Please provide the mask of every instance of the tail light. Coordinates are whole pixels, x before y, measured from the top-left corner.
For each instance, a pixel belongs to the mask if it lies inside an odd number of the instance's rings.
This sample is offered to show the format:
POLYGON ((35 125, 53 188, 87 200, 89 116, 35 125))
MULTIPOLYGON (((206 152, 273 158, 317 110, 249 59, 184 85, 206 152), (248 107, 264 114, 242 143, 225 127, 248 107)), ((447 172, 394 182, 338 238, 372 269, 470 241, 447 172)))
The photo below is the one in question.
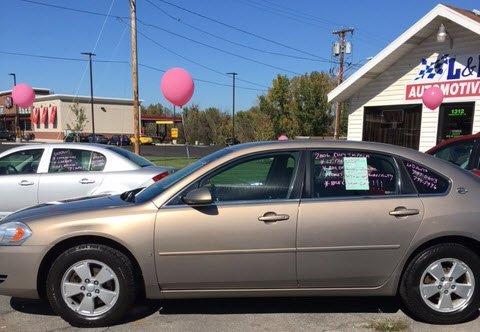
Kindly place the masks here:
POLYGON ((480 176, 480 169, 475 169, 471 171, 475 174, 475 175, 480 176))
POLYGON ((169 175, 169 172, 165 171, 166 172, 163 172, 153 177, 152 180, 155 182, 157 182, 166 177, 169 175))

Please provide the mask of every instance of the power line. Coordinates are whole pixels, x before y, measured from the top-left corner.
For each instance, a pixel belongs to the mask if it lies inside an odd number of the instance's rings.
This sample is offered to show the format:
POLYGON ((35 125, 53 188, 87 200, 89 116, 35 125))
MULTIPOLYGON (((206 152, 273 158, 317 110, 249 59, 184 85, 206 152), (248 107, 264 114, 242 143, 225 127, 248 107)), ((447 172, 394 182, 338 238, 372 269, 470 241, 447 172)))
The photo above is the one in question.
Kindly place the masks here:
POLYGON ((267 12, 272 13, 275 15, 289 19, 300 23, 309 25, 317 27, 326 28, 328 27, 322 26, 315 22, 305 20, 305 19, 298 15, 292 14, 285 11, 270 7, 271 6, 267 6, 263 3, 260 3, 249 0, 238 0, 238 1, 247 5, 261 10, 267 12))
MULTIPOLYGON (((221 75, 224 76, 229 76, 224 73, 220 71, 189 58, 162 45, 156 41, 152 38, 139 31, 138 33, 158 46, 167 51, 185 60, 195 64, 203 68, 221 75)), ((62 6, 54 5, 37 1, 31 0, 17 0, 23 2, 36 4, 48 7, 51 7, 59 9, 87 14, 94 14, 98 16, 106 17, 107 15, 102 13, 89 11, 81 10, 74 8, 62 6)), ((248 80, 242 79, 237 80, 247 83, 264 88, 268 89, 268 86, 253 82, 248 80)), ((110 16, 118 19, 119 21, 128 26, 128 24, 123 20, 129 20, 129 17, 122 16, 110 15, 110 16)), ((158 27, 162 29, 164 28, 158 27)))
MULTIPOLYGON (((107 21, 110 16, 115 0, 112 0, 107 13, 105 17, 95 43, 93 49, 90 53, 94 53, 97 47, 104 30, 107 21)), ((79 83, 75 92, 74 99, 73 101, 75 101, 77 95, 83 82, 85 76, 88 68, 88 65, 86 65, 81 77, 79 83)), ((93 102, 92 104, 92 129, 93 127, 93 102)), ((90 73, 91 71, 91 64, 90 66, 90 73)))
MULTIPOLYGON (((183 55, 159 43, 159 42, 140 31, 137 31, 138 34, 145 38, 164 50, 181 58, 187 61, 197 65, 203 68, 218 74, 222 76, 227 76, 228 78, 228 75, 221 71, 209 66, 203 64, 197 61, 183 55)), ((242 79, 241 81, 264 88, 268 88, 270 87, 257 83, 248 80, 242 79)), ((121 18, 120 20, 125 24, 126 24, 121 18)))
POLYGON ((165 15, 178 23, 182 24, 190 28, 212 37, 213 37, 231 44, 259 52, 267 54, 285 57, 302 60, 317 61, 324 61, 328 62, 329 61, 317 59, 309 57, 299 56, 277 52, 261 49, 254 47, 241 43, 233 41, 229 39, 216 34, 210 32, 188 23, 184 20, 178 17, 176 17, 171 14, 156 4, 149 0, 145 0, 150 4, 156 8, 160 11, 165 15))
POLYGON ((232 25, 213 18, 207 16, 189 9, 177 5, 165 0, 156 0, 163 3, 176 8, 183 11, 197 16, 215 23, 225 26, 229 28, 240 32, 274 44, 280 46, 311 56, 315 57, 319 59, 328 60, 328 59, 322 57, 307 51, 302 50, 288 45, 257 34, 232 25))
POLYGON ((218 51, 248 61, 268 67, 282 71, 297 75, 300 75, 300 73, 284 68, 266 63, 261 61, 244 56, 228 51, 222 49, 212 45, 202 42, 196 40, 192 38, 176 33, 155 25, 144 23, 140 20, 138 21, 145 26, 151 27, 165 32, 172 35, 179 37, 192 42, 218 51))
MULTIPOLYGON (((345 25, 317 16, 286 6, 276 3, 270 0, 264 0, 262 1, 277 7, 282 8, 287 12, 290 12, 299 16, 304 17, 308 19, 322 23, 328 24, 332 26, 345 25)), ((376 36, 369 31, 365 29, 357 29, 357 34, 366 34, 380 42, 384 43, 384 38, 379 38, 381 37, 376 36)), ((368 38, 360 38, 366 42, 371 42, 368 38)), ((252 1, 254 0, 247 0, 252 1)))
MULTIPOLYGON (((80 9, 72 8, 53 4, 47 3, 31 0, 16 0, 18 1, 39 5, 47 7, 51 7, 64 10, 73 11, 88 14, 105 17, 107 15, 106 14, 98 12, 80 9)), ((112 15, 114 17, 118 17, 120 16, 112 15)))
MULTIPOLYGON (((56 56, 37 54, 24 53, 18 52, 0 51, 0 54, 15 56, 20 56, 50 60, 70 61, 77 62, 88 62, 88 59, 72 57, 66 57, 56 56)), ((130 62, 126 60, 97 59, 93 60, 93 62, 102 63, 126 64, 130 64, 130 62)), ((200 82, 221 86, 231 87, 232 85, 230 84, 212 81, 204 79, 194 77, 194 80, 200 82)), ((167 70, 153 66, 141 63, 139 63, 139 66, 145 68, 159 72, 163 73, 167 70)), ((265 89, 261 89, 237 85, 236 87, 242 89, 246 90, 259 91, 266 91, 265 89)))

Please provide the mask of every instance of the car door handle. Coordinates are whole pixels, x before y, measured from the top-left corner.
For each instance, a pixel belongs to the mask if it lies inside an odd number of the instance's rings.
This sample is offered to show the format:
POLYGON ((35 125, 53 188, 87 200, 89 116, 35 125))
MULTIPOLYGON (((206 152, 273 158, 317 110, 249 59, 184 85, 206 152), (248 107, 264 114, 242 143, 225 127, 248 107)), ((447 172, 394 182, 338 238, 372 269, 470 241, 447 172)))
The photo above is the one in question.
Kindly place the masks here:
POLYGON ((84 178, 80 180, 79 183, 82 184, 90 184, 95 183, 95 180, 84 178))
POLYGON ((19 185, 22 186, 29 186, 34 185, 34 182, 26 180, 23 180, 19 182, 19 185))
POLYGON ((262 216, 258 217, 259 222, 260 221, 267 222, 265 223, 271 222, 284 221, 289 219, 290 218, 289 215, 285 214, 277 214, 274 212, 267 212, 262 216))
POLYGON ((402 217, 414 215, 417 215, 421 212, 417 209, 408 209, 404 207, 398 207, 391 211, 390 210, 389 215, 397 217, 402 217))

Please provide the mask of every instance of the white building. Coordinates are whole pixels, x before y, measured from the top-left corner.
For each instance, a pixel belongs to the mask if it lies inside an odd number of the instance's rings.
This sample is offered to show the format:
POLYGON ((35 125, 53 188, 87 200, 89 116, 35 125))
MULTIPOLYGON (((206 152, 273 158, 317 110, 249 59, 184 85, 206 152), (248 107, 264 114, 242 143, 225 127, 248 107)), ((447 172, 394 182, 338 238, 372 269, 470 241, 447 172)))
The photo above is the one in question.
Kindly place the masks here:
POLYGON ((349 109, 348 124, 348 139, 382 142, 405 146, 425 151, 442 140, 452 137, 479 132, 480 126, 480 17, 477 11, 471 11, 444 5, 438 5, 335 89, 329 93, 328 97, 331 102, 344 101, 349 109), (437 85, 443 90, 445 97, 442 105, 433 111, 424 106, 421 99, 423 91, 431 85, 437 85), (439 34, 442 24, 446 31, 448 37, 442 42, 439 34))

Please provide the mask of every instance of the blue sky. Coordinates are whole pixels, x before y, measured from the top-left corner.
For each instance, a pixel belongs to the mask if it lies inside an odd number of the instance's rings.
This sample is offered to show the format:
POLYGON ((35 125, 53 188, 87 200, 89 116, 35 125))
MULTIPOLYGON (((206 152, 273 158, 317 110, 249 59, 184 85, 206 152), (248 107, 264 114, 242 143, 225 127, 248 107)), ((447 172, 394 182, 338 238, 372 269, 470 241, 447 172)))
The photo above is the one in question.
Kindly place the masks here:
MULTIPOLYGON (((232 82, 229 78, 205 68, 209 68, 221 73, 238 71, 238 77, 267 87, 279 72, 289 76, 314 70, 329 71, 333 64, 319 59, 331 60, 332 31, 343 26, 355 27, 355 34, 351 37, 353 52, 349 61, 356 63, 374 55, 438 3, 430 0, 404 0, 400 1, 368 0, 321 1, 315 0, 167 0, 172 3, 302 51, 300 52, 250 36, 186 12, 157 0, 151 0, 166 12, 170 17, 153 6, 146 0, 137 0, 138 19, 209 45, 280 68, 282 70, 255 63, 200 45, 158 29, 139 24, 139 31, 156 42, 138 36, 139 63, 163 69, 179 66, 191 72, 193 77, 228 85, 232 82), (179 18, 185 23, 234 42, 266 51, 308 58, 302 59, 269 54, 249 49, 220 40, 178 22, 172 18, 179 18), (167 51, 158 44, 202 65, 195 64, 167 51)), ((0 22, 1 51, 77 58, 81 57, 80 52, 92 51, 104 22, 104 17, 62 10, 14 0, 2 0, 3 18, 0 22)), ((82 78, 87 63, 80 62, 40 59, 0 54, 0 91, 11 88, 11 78, 7 73, 16 72, 19 82, 25 82, 37 87, 50 88, 59 93, 89 95, 88 73, 82 78)), ((94 64, 94 95, 125 98, 131 98, 130 64, 98 63, 94 64)), ((129 60, 130 50, 130 32, 120 20, 112 17, 107 20, 95 51, 98 59, 129 60)), ((231 88, 197 81, 192 102, 202 107, 215 106, 225 111, 231 111, 231 88)), ((107 14, 112 4, 111 15, 129 16, 128 0, 102 0, 35 0, 41 2, 107 14)), ((159 102, 168 105, 158 89, 162 73, 141 67, 139 73, 140 97, 145 104, 159 102)), ((237 90, 237 109, 245 109, 256 104, 257 97, 262 91, 243 89, 237 90)), ((458 0, 450 3, 456 6, 471 9, 480 6, 476 0, 458 0)), ((244 82, 236 82, 240 87, 263 88, 244 82)))

